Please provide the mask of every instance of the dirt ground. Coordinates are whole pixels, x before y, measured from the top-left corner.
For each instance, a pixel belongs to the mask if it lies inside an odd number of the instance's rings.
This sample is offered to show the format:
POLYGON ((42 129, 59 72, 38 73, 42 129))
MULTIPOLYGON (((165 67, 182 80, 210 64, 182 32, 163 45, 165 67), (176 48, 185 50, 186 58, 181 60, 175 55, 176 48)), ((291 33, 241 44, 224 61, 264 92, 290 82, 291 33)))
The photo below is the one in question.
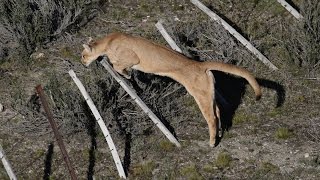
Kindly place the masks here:
MULTIPOLYGON (((257 59, 233 38, 189 1, 144 1, 109 1, 99 10, 99 15, 83 27, 77 32, 65 34, 36 51, 35 55, 43 53, 45 57, 36 59, 27 67, 21 67, 17 64, 7 63, 0 64, 0 102, 5 108, 0 114, 0 142, 16 174, 19 179, 69 179, 69 175, 59 149, 49 126, 36 116, 31 122, 29 118, 34 116, 23 114, 16 104, 26 104, 31 101, 35 94, 35 85, 40 84, 47 86, 54 75, 63 86, 75 88, 67 73, 71 67, 88 86, 94 86, 92 78, 105 81, 106 90, 112 87, 120 88, 97 63, 87 68, 83 67, 79 61, 83 43, 90 37, 97 38, 111 32, 118 31, 143 37, 167 45, 154 25, 159 19, 163 19, 166 27, 186 55, 202 60, 212 58, 239 65, 253 72, 262 88, 263 97, 255 102, 253 92, 243 80, 223 73, 215 72, 216 87, 227 103, 218 102, 222 111, 222 121, 225 131, 217 146, 213 148, 209 146, 208 128, 194 101, 181 85, 167 78, 135 72, 134 78, 141 89, 137 92, 175 134, 182 146, 178 148, 172 145, 122 90, 115 90, 118 98, 114 99, 110 96, 106 96, 92 88, 88 92, 102 98, 94 101, 109 101, 111 107, 117 101, 122 108, 119 113, 126 117, 133 131, 124 128, 120 132, 117 117, 108 116, 109 110, 113 112, 111 108, 104 109, 103 117, 115 138, 115 143, 129 179, 315 179, 320 179, 320 80, 289 60, 289 55, 284 51, 282 38, 291 32, 283 29, 297 20, 278 3, 265 0, 245 2, 238 0, 203 1, 205 5, 219 14, 248 39, 280 69, 273 72, 257 59), (214 38, 204 39, 211 33, 216 33, 218 37, 227 37, 224 42, 210 43, 214 38), (198 39, 191 34, 199 35, 198 39), (126 103, 120 104, 124 98, 126 103), (107 97, 111 99, 100 100, 107 97)), ((108 147, 98 125, 91 123, 86 127, 78 127, 73 131, 63 131, 67 128, 62 123, 58 126, 62 132, 64 142, 79 179, 118 179, 118 175, 108 147)), ((4 168, 0 164, 0 179, 8 179, 4 168)), ((45 90, 49 97, 53 90, 48 86, 45 90)), ((300 0, 290 1, 299 8, 300 0)), ((63 120, 63 116, 59 114, 55 118, 63 120)), ((62 92, 68 92, 63 89, 55 89, 62 92)), ((74 92, 80 98, 76 88, 74 92)), ((98 109, 105 107, 98 105, 98 109)))

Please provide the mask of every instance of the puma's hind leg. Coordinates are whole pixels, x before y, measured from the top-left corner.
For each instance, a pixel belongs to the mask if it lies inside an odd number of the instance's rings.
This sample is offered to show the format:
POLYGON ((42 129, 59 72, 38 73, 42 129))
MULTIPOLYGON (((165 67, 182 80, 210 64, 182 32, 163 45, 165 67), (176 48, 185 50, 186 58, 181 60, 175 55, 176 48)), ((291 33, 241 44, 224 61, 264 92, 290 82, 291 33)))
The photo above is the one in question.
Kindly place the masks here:
POLYGON ((212 148, 215 144, 216 138, 217 123, 217 119, 215 115, 214 102, 214 94, 212 74, 210 76, 210 72, 200 77, 198 76, 195 78, 193 82, 189 83, 188 82, 189 86, 185 86, 190 94, 193 96, 201 111, 208 125, 210 140, 209 138, 209 143, 212 148))
POLYGON ((222 137, 222 127, 220 115, 220 110, 217 104, 215 102, 214 106, 216 118, 218 119, 218 136, 221 137, 222 137))
POLYGON ((215 99, 215 91, 214 84, 215 80, 212 72, 210 71, 205 72, 207 73, 209 78, 213 80, 211 82, 212 87, 212 91, 213 107, 215 118, 217 119, 218 127, 218 137, 222 137, 222 131, 220 114, 220 110, 215 99))
POLYGON ((211 147, 213 147, 215 146, 217 131, 217 127, 218 121, 214 113, 213 104, 212 100, 206 99, 209 97, 205 97, 199 98, 197 96, 197 100, 200 109, 203 115, 207 122, 209 131, 209 143, 211 147))

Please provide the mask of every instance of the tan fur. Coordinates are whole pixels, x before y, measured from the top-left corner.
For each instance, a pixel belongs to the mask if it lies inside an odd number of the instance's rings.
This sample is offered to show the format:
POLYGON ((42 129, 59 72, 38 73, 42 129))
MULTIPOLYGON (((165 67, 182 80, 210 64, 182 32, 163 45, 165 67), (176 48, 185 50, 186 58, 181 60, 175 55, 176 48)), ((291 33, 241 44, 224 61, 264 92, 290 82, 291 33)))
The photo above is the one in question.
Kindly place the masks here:
POLYGON ((214 147, 218 120, 220 117, 220 112, 214 98, 214 78, 211 70, 216 70, 240 76, 246 79, 252 87, 254 89, 257 100, 261 95, 260 87, 254 77, 245 69, 229 64, 214 62, 198 62, 190 59, 164 46, 159 45, 145 39, 120 33, 112 33, 101 39, 94 42, 92 41, 87 45, 83 45, 84 49, 82 53, 82 63, 88 66, 92 62, 102 55, 107 55, 115 70, 127 78, 131 78, 126 71, 132 68, 146 73, 150 73, 162 76, 167 76, 181 83, 194 98, 207 122, 209 129, 210 141, 210 145, 214 147))

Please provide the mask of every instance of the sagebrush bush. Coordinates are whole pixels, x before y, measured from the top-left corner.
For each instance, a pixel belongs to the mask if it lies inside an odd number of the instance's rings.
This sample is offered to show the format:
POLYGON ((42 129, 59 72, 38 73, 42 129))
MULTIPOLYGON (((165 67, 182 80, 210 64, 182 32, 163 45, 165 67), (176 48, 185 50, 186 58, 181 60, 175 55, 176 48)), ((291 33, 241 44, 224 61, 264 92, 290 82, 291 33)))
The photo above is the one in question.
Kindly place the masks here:
POLYGON ((319 54, 320 48, 320 1, 316 2, 309 0, 305 0, 302 4, 301 12, 304 17, 301 21, 294 20, 294 23, 287 24, 288 29, 286 30, 288 31, 284 37, 285 46, 292 61, 301 67, 305 67, 308 71, 306 74, 314 77, 319 72, 320 68, 320 58, 319 54))
POLYGON ((253 57, 243 46, 239 44, 237 40, 233 38, 231 34, 226 31, 221 25, 213 21, 200 21, 196 19, 190 19, 190 22, 171 22, 167 23, 168 29, 171 34, 173 34, 173 37, 178 46, 182 48, 184 54, 186 54, 194 59, 202 61, 212 60, 217 61, 222 61, 227 63, 236 64, 246 65, 253 57))
MULTIPOLYGON (((79 74, 78 76, 88 92, 106 124, 114 139, 119 140, 123 139, 125 134, 130 134, 133 138, 154 132, 150 131, 154 126, 151 120, 110 75, 105 70, 103 67, 97 67, 96 71, 83 75, 79 74)), ((49 82, 44 87, 47 99, 56 121, 62 134, 74 134, 78 132, 90 131, 91 128, 99 128, 95 123, 96 121, 83 97, 69 75, 54 73, 50 76, 49 82)), ((178 106, 179 101, 172 101, 172 97, 178 97, 183 95, 178 92, 181 86, 177 84, 166 82, 154 76, 149 76, 137 77, 142 74, 135 72, 132 77, 136 83, 135 88, 141 98, 153 111, 160 119, 164 120, 168 119, 173 123, 179 121, 177 112, 183 112, 184 107, 178 106)), ((23 116, 16 124, 14 128, 16 132, 29 136, 40 136, 52 131, 39 99, 35 93, 25 101, 17 101, 14 108, 23 116)), ((132 82, 127 83, 132 84, 132 82)))
POLYGON ((0 43, 0 59, 2 59, 9 54, 15 52, 19 55, 28 56, 38 47, 50 41, 54 38, 62 33, 62 32, 77 28, 85 23, 90 19, 96 15, 95 10, 96 6, 99 2, 99 0, 2 0, 0 3, 0 34, 1 38, 0 43))

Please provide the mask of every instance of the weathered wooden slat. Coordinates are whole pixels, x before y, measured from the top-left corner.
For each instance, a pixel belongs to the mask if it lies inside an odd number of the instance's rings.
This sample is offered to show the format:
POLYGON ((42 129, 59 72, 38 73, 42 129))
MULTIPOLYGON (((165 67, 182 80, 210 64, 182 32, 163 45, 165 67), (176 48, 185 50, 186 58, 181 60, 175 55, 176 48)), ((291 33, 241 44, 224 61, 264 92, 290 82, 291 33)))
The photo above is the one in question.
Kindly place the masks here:
POLYGON ((231 26, 224 20, 217 15, 217 14, 213 12, 198 0, 191 0, 192 3, 204 12, 214 20, 220 24, 231 34, 239 41, 250 51, 261 61, 272 70, 278 70, 278 68, 274 65, 261 53, 247 40, 231 26))
POLYGON ((303 18, 303 16, 295 9, 288 3, 284 0, 277 0, 286 10, 287 8, 287 12, 288 10, 295 18, 299 19, 299 20, 303 18))
POLYGON ((181 147, 180 143, 178 141, 174 136, 165 126, 159 119, 148 107, 135 92, 124 80, 118 73, 114 71, 113 67, 106 61, 106 57, 104 57, 104 59, 99 62, 104 66, 104 67, 112 76, 124 89, 131 97, 141 108, 150 118, 154 123, 168 139, 178 147, 181 147))
POLYGON ((177 45, 175 42, 167 32, 165 28, 163 26, 161 20, 159 21, 155 24, 156 27, 168 43, 172 49, 178 52, 182 53, 182 51, 177 45))
POLYGON ((81 82, 77 77, 73 70, 71 70, 70 69, 69 74, 79 89, 80 91, 87 103, 98 123, 103 133, 108 145, 115 163, 120 177, 125 179, 126 177, 126 175, 124 170, 118 153, 114 143, 108 130, 101 116, 91 98, 87 92, 85 88, 81 82))
POLYGON ((0 146, 0 158, 7 173, 10 179, 11 180, 17 180, 16 176, 13 171, 11 166, 5 155, 4 151, 1 145, 0 146))

